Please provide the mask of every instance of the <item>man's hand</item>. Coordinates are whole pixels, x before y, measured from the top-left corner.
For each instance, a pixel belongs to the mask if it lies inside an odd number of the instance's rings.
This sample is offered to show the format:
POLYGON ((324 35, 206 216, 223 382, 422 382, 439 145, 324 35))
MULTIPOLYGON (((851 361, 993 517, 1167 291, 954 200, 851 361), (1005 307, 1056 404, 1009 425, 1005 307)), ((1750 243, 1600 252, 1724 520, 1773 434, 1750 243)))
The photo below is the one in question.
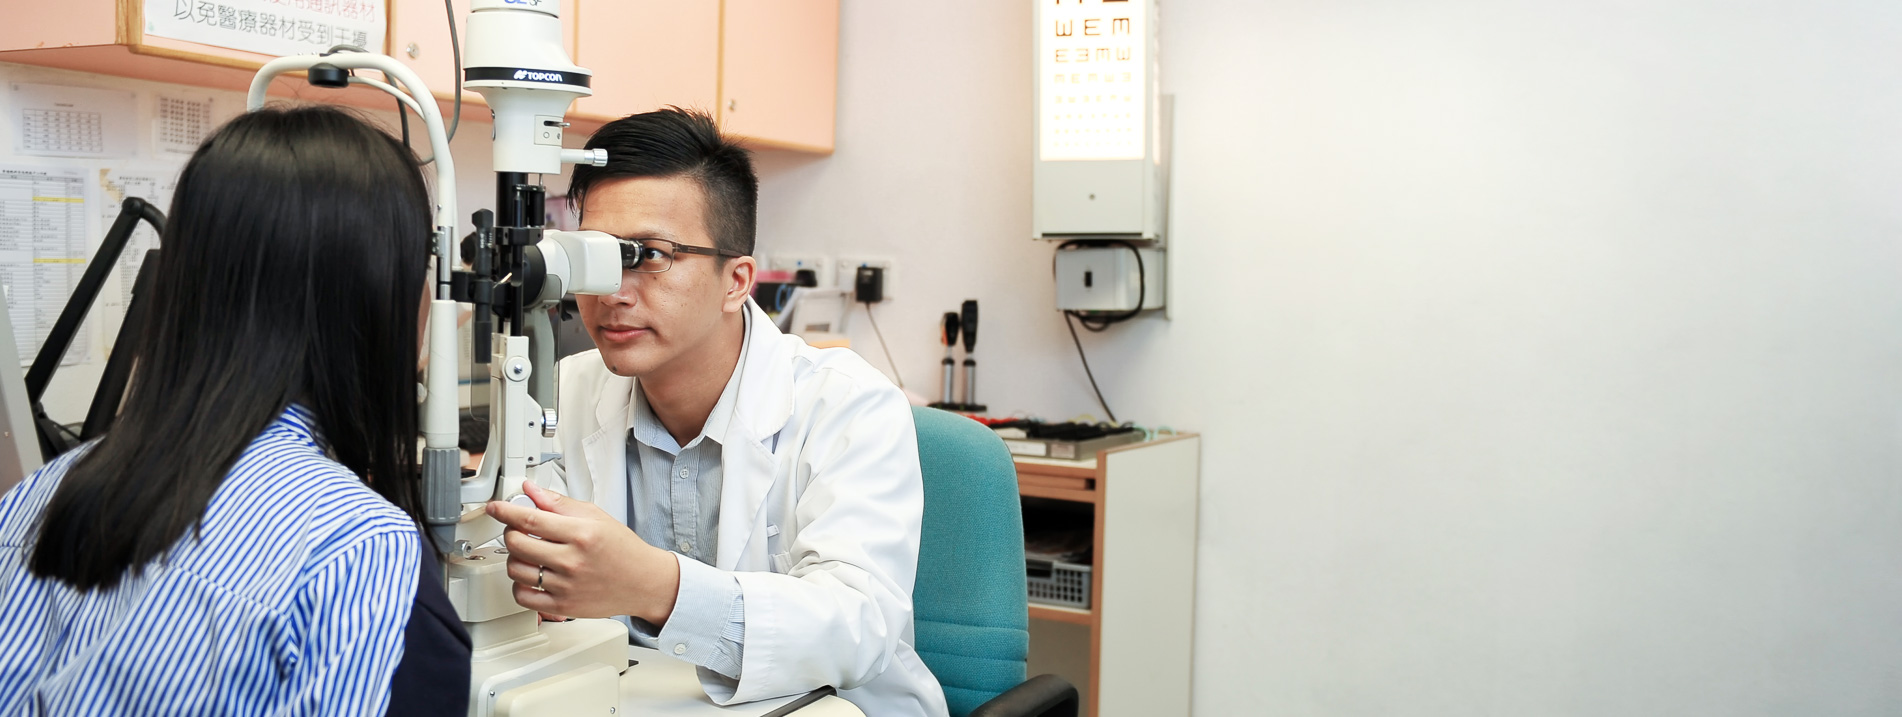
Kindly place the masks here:
POLYGON ((485 508, 488 515, 509 527, 502 536, 509 552, 507 571, 514 583, 514 597, 521 606, 547 614, 581 617, 607 617, 624 614, 639 617, 657 626, 664 625, 678 596, 679 564, 673 554, 646 544, 639 536, 591 503, 574 500, 527 482, 523 489, 540 510, 492 500, 485 508))

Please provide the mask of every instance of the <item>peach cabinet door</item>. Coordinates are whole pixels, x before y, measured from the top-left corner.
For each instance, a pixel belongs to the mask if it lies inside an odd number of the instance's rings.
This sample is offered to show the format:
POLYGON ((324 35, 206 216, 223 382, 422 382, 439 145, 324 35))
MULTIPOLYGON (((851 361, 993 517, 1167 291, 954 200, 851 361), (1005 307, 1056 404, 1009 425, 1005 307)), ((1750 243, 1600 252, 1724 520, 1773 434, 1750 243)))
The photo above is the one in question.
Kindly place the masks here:
POLYGON ((724 131, 760 140, 765 144, 808 151, 830 152, 833 147, 838 65, 839 0, 726 0, 723 34, 723 77, 720 110, 724 131))
MULTIPOLYGON (((444 0, 387 0, 390 11, 387 54, 414 69, 436 97, 453 99, 456 73, 444 0)), ((559 12, 564 28, 564 43, 572 57, 574 52, 577 11, 575 0, 561 0, 559 12)), ((448 0, 454 6, 456 38, 466 53, 469 0, 448 0)), ((471 91, 465 91, 465 102, 481 102, 480 96, 471 91)), ((487 121, 486 109, 482 111, 481 121, 487 121)))
POLYGON ((581 0, 581 21, 578 31, 577 63, 593 72, 593 96, 577 101, 578 113, 612 119, 671 105, 714 113, 718 93, 720 0, 581 0))
POLYGON ((116 0, 71 0, 58 3, 32 3, 10 10, 8 20, 0 25, 0 50, 18 50, 113 44, 119 40, 119 8, 116 0))

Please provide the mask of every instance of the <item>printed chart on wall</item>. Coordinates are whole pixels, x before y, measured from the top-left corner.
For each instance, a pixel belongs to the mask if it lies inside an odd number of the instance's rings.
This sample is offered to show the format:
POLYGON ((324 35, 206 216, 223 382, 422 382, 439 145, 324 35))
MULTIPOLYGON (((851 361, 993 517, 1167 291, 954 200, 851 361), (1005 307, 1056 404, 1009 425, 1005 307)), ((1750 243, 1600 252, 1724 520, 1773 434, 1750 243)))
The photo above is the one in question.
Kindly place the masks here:
POLYGON ((154 155, 189 157, 217 125, 212 98, 208 95, 167 93, 157 93, 154 98, 152 125, 154 155))
MULTIPOLYGON (((76 168, 0 165, 0 292, 4 292, 23 366, 31 361, 46 338, 85 269, 87 250, 88 177, 85 170, 76 168)), ((91 348, 88 332, 81 331, 61 361, 64 365, 89 361, 91 348)))
POLYGON ((1147 0, 1099 0, 1088 2, 1058 2, 1044 7, 1039 70, 1045 76, 1040 83, 1040 132, 1039 155, 1042 160, 1123 160, 1144 158, 1145 88, 1148 84, 1147 30, 1145 20, 1147 0))
POLYGON ((353 45, 381 53, 384 44, 386 4, 383 0, 144 0, 146 34, 275 56, 281 56, 323 52, 336 45, 353 45))
POLYGON ((136 94, 130 91, 15 82, 11 84, 9 95, 12 117, 18 129, 13 139, 13 151, 23 155, 84 158, 130 157, 136 151, 137 141, 132 128, 137 111, 136 94))
MULTIPOLYGON (((104 234, 118 218, 123 201, 129 197, 144 199, 164 212, 168 211, 181 167, 176 165, 150 164, 151 165, 97 170, 97 180, 102 200, 98 203, 99 235, 87 248, 95 254, 104 234)), ((106 353, 111 350, 130 303, 138 272, 150 250, 159 248, 158 237, 148 224, 140 221, 115 265, 116 276, 111 279, 98 298, 94 315, 101 317, 101 335, 106 353)))

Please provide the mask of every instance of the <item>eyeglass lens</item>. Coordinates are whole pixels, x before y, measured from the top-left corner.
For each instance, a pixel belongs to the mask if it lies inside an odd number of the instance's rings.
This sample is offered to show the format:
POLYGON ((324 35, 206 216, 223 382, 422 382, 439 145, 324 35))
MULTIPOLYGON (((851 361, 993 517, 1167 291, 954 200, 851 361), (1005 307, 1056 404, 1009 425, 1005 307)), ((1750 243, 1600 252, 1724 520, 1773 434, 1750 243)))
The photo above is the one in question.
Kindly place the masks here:
POLYGON ((624 270, 641 273, 657 273, 666 271, 671 266, 672 256, 671 247, 663 240, 652 240, 641 242, 623 240, 620 245, 622 262, 624 270))

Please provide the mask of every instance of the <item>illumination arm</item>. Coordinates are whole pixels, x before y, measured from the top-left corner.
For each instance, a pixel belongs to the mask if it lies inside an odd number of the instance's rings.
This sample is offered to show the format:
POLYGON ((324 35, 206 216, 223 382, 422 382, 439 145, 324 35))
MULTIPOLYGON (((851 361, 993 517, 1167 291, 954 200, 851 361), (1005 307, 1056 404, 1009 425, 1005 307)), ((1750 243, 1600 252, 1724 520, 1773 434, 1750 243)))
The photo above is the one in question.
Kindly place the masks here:
MULTIPOLYGON (((390 57, 368 53, 344 52, 330 55, 303 55, 278 58, 265 64, 254 77, 247 96, 247 111, 255 111, 264 105, 269 84, 279 75, 306 70, 316 65, 326 64, 345 69, 365 69, 379 71, 394 79, 408 94, 413 107, 422 118, 436 161, 434 165, 437 198, 435 223, 440 233, 445 227, 448 231, 438 238, 438 259, 455 259, 449 236, 458 224, 453 164, 442 116, 427 87, 414 71, 390 57), (430 98, 422 102, 416 98, 430 98)), ((440 284, 439 298, 447 298, 446 291, 453 263, 441 263, 438 268, 440 284)), ((357 78, 372 86, 385 84, 368 78, 357 78)))

